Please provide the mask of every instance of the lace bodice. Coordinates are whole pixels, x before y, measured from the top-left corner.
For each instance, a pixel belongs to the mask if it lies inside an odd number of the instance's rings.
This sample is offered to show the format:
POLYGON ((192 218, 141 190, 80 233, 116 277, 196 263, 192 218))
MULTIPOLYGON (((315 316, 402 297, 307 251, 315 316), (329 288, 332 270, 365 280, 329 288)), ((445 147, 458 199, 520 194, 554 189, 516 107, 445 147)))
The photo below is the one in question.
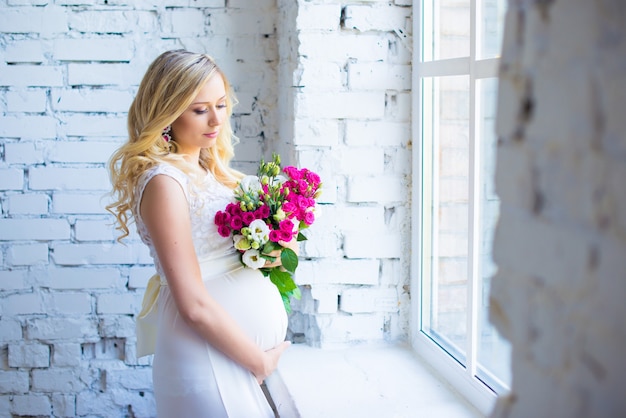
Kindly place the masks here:
POLYGON ((235 251, 230 237, 223 238, 218 234, 214 219, 216 212, 224 209, 229 202, 233 201, 233 194, 232 190, 218 182, 210 172, 199 184, 194 183, 187 174, 170 164, 162 163, 151 168, 143 174, 138 183, 136 192, 137 202, 133 212, 136 222, 138 232, 143 242, 149 247, 157 272, 163 277, 163 272, 150 236, 140 214, 139 207, 144 190, 149 181, 156 175, 166 175, 177 181, 181 186, 188 200, 193 242, 198 259, 218 257, 235 251))

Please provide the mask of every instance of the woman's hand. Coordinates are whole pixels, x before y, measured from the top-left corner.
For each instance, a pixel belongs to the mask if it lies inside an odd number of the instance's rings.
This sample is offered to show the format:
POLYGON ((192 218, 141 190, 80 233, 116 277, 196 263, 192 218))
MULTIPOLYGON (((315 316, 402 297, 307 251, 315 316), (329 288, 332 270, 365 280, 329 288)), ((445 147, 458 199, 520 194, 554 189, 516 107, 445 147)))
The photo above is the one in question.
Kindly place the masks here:
MULTIPOLYGON (((263 267, 268 268, 280 266, 282 265, 280 254, 282 250, 275 250, 266 255, 268 255, 277 258, 272 262, 267 261, 263 267)), ((290 249, 294 251, 297 256, 299 253, 299 243, 295 237, 288 242, 282 241, 277 242, 283 247, 290 249)))
POLYGON ((291 345, 291 341, 284 341, 273 348, 265 352, 264 366, 264 370, 255 373, 255 376, 259 384, 263 383, 263 382, 268 376, 272 374, 277 367, 280 357, 285 350, 291 345))

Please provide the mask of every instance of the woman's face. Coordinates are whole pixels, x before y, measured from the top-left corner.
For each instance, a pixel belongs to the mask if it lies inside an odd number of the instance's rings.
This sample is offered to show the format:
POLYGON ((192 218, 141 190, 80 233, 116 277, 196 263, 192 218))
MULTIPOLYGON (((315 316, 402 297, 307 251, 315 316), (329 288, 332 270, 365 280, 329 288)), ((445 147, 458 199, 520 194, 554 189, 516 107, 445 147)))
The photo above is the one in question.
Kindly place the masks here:
POLYGON ((197 95, 192 103, 172 124, 172 136, 178 145, 179 153, 195 155, 203 148, 209 148, 215 145, 220 130, 227 116, 226 91, 222 76, 216 72, 207 82, 197 95))

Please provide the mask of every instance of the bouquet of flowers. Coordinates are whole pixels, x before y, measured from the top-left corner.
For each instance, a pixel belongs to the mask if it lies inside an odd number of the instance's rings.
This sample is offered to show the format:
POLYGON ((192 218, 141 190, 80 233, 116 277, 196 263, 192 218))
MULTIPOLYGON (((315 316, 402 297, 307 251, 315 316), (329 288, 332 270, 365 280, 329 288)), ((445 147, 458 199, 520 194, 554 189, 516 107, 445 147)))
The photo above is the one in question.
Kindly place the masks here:
POLYGON ((282 298, 287 312, 291 312, 290 297, 300 299, 300 291, 293 279, 293 275, 298 265, 298 257, 291 247, 298 241, 307 240, 300 230, 308 228, 315 221, 316 200, 321 193, 321 183, 318 175, 307 169, 298 169, 291 166, 281 169, 279 156, 275 153, 271 162, 261 161, 256 176, 245 176, 235 190, 235 202, 229 203, 223 211, 218 211, 214 219, 220 235, 224 237, 232 236, 235 248, 240 252, 242 262, 247 268, 258 269, 276 285, 282 298), (280 263, 275 262, 280 258, 280 263))

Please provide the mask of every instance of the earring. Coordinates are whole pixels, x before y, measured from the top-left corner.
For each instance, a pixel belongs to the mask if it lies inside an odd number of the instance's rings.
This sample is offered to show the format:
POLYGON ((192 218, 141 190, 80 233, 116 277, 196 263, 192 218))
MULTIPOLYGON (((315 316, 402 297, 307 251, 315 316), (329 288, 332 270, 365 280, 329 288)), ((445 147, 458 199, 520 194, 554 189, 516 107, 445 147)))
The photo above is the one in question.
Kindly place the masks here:
POLYGON ((169 142, 172 138, 170 132, 171 134, 171 125, 168 125, 163 129, 162 136, 165 142, 169 142))

